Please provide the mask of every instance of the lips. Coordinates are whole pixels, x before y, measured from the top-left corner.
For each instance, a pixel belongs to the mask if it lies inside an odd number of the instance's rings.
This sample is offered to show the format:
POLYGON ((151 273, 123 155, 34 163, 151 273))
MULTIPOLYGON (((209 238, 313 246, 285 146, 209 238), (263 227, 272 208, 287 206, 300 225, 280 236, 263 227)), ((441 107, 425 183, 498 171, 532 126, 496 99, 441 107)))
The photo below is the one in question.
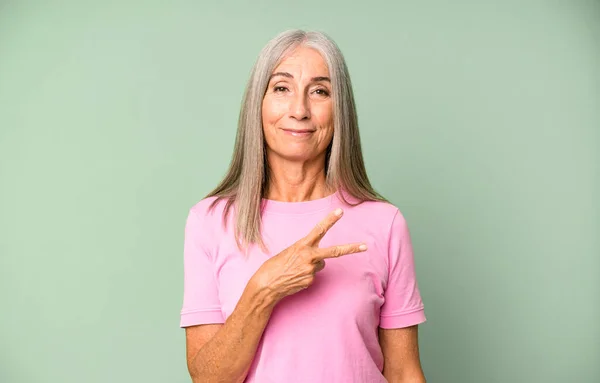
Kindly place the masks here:
POLYGON ((316 130, 307 130, 309 129, 303 130, 299 130, 287 129, 283 129, 284 131, 292 133, 311 133, 315 131, 316 130))
POLYGON ((281 129, 283 130, 283 134, 289 137, 289 136, 297 138, 308 138, 312 136, 312 134, 317 130, 301 129, 297 130, 281 129))

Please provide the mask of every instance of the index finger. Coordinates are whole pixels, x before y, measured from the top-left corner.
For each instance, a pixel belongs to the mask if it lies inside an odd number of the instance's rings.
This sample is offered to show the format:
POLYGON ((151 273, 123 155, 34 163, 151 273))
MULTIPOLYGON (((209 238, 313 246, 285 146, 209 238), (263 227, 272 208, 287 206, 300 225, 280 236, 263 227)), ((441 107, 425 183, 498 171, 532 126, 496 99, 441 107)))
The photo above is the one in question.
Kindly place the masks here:
POLYGON ((313 261, 320 261, 329 258, 335 258, 340 257, 344 255, 361 252, 367 250, 366 244, 362 243, 353 243, 355 244, 350 244, 333 246, 325 248, 318 249, 313 261))
POLYGON ((325 218, 316 225, 305 238, 307 244, 313 246, 317 246, 321 240, 328 231, 341 217, 343 212, 341 208, 339 208, 328 214, 325 218))

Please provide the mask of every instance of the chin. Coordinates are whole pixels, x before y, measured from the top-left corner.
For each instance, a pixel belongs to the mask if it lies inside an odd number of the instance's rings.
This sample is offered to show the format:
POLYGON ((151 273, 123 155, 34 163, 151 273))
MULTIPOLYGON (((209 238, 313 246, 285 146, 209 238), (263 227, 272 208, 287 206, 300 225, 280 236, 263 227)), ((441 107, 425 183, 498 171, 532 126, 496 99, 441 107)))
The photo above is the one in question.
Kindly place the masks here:
POLYGON ((280 151, 276 154, 281 158, 291 161, 305 161, 309 160, 314 156, 311 156, 309 152, 308 154, 306 151, 280 151))
POLYGON ((291 153, 281 156, 287 160, 294 161, 299 161, 297 162, 303 161, 307 161, 311 159, 311 156, 310 156, 305 153, 291 153))

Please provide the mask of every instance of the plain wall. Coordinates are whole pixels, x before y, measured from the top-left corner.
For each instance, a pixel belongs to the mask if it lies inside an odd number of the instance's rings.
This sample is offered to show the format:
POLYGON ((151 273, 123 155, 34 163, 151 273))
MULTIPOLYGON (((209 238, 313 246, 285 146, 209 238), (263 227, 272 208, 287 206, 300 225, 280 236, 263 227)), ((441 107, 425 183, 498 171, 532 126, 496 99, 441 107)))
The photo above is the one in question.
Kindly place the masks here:
POLYGON ((144 1, 124 0, 117 2, 47 1, 0 1, 0 382, 189 382, 185 362, 184 330, 178 328, 182 294, 183 229, 188 209, 213 188, 223 175, 231 157, 242 92, 260 48, 280 31, 296 27, 326 31, 337 41, 347 60, 355 90, 365 159, 372 184, 403 211, 412 233, 418 275, 428 320, 420 329, 421 358, 429 383, 600 382, 600 1, 428 1, 350 2, 346 1, 256 2, 144 1))

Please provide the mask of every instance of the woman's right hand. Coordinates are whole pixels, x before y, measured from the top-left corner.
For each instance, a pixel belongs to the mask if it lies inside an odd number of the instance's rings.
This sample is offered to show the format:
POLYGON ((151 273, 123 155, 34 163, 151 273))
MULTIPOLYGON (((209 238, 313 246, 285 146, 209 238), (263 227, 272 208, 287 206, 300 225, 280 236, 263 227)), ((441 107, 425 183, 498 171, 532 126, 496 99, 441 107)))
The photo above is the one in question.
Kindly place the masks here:
POLYGON ((367 249, 365 244, 360 243, 340 245, 323 248, 318 247, 321 240, 328 231, 341 217, 344 212, 340 209, 336 209, 314 227, 309 234, 281 252, 264 262, 252 277, 248 285, 267 296, 273 306, 286 296, 294 294, 309 287, 313 283, 316 273, 325 267, 325 258, 336 258, 348 254, 361 252, 367 249))

